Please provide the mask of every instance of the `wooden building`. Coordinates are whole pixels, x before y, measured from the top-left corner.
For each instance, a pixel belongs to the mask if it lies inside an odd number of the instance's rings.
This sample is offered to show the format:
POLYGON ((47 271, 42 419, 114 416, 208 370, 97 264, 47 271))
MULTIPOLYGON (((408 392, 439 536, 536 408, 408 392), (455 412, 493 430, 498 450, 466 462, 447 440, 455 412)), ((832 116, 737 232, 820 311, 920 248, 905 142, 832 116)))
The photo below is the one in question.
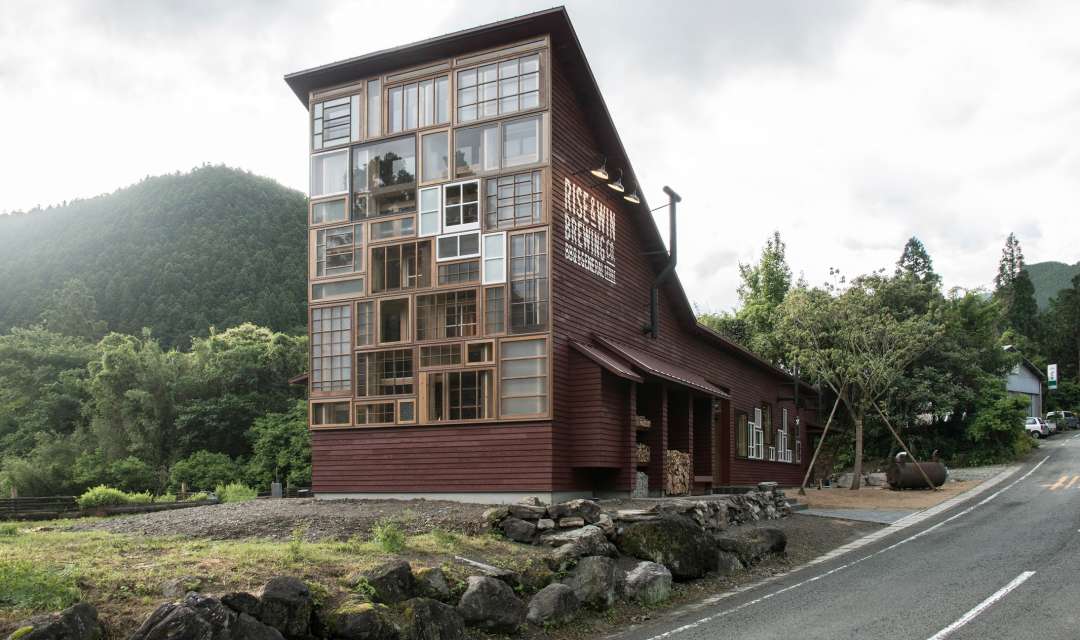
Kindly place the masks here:
POLYGON ((309 381, 314 491, 321 496, 423 496, 480 501, 511 501, 530 494, 557 500, 568 496, 628 494, 643 471, 654 495, 665 488, 664 454, 670 450, 690 455, 694 492, 770 480, 797 485, 806 466, 807 432, 816 417, 812 389, 802 386, 799 410, 793 380, 785 373, 697 323, 653 218, 566 12, 561 7, 288 75, 285 79, 309 111, 311 158, 309 299, 312 360, 309 381), (651 450, 647 464, 638 464, 638 442, 651 450))

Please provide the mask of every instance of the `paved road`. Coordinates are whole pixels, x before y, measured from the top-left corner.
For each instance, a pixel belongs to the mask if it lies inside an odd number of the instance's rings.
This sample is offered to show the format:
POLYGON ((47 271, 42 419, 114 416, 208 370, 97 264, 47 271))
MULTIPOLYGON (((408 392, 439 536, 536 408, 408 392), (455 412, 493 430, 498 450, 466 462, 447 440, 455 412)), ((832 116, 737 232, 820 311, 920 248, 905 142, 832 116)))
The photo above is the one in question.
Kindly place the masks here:
POLYGON ((1067 432, 1046 440, 1030 461, 1011 474, 958 499, 954 505, 912 517, 863 546, 699 608, 618 635, 619 640, 692 640, 797 638, 801 640, 861 638, 874 639, 1080 639, 1080 434, 1067 432))

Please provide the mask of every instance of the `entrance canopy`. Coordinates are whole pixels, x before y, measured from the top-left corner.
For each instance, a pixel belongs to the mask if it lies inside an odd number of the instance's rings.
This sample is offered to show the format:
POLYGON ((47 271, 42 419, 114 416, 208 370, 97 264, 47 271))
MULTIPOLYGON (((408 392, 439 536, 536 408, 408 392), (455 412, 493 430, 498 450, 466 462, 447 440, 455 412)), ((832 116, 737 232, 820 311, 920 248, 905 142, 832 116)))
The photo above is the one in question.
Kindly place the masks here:
MULTIPOLYGON (((593 347, 576 343, 575 348, 592 358, 589 354, 581 350, 584 348, 596 353, 605 360, 616 364, 620 370, 635 369, 642 373, 687 387, 693 390, 713 396, 726 399, 730 397, 728 393, 707 381, 703 376, 683 366, 658 357, 643 350, 601 337, 593 336, 602 347, 593 347)), ((602 362, 597 362, 602 366, 611 369, 602 362)), ((619 375, 616 371, 611 371, 619 375)))

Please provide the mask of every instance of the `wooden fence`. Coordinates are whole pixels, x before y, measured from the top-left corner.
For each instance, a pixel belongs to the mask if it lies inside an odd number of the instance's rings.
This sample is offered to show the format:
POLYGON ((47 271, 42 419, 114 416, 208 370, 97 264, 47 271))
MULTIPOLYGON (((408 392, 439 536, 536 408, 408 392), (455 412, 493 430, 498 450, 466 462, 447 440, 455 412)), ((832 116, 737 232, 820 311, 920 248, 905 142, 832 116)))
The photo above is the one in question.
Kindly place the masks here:
POLYGON ((57 496, 55 497, 33 497, 0 499, 0 520, 40 520, 53 519, 77 515, 78 505, 74 496, 57 496))

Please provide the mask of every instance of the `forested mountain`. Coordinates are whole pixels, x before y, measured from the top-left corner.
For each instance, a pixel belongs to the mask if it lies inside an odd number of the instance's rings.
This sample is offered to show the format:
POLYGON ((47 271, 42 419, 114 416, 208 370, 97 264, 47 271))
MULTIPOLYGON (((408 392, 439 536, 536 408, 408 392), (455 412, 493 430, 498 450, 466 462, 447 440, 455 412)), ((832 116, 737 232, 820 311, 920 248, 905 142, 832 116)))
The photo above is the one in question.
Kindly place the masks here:
POLYGON ((1069 288, 1072 279, 1075 275, 1080 274, 1080 262, 1070 265, 1054 261, 1049 261, 1025 265, 1035 289, 1035 297, 1040 310, 1045 310, 1049 305, 1050 299, 1056 296, 1061 290, 1069 288))
POLYGON ((107 323, 109 330, 138 335, 147 326, 164 345, 187 345, 193 336, 207 336, 210 325, 223 328, 251 322, 280 331, 304 333, 306 203, 303 194, 247 172, 220 166, 205 166, 188 172, 149 178, 113 193, 31 212, 0 215, 0 333, 37 321, 61 288, 72 279, 80 279, 96 302, 98 317, 107 323))

